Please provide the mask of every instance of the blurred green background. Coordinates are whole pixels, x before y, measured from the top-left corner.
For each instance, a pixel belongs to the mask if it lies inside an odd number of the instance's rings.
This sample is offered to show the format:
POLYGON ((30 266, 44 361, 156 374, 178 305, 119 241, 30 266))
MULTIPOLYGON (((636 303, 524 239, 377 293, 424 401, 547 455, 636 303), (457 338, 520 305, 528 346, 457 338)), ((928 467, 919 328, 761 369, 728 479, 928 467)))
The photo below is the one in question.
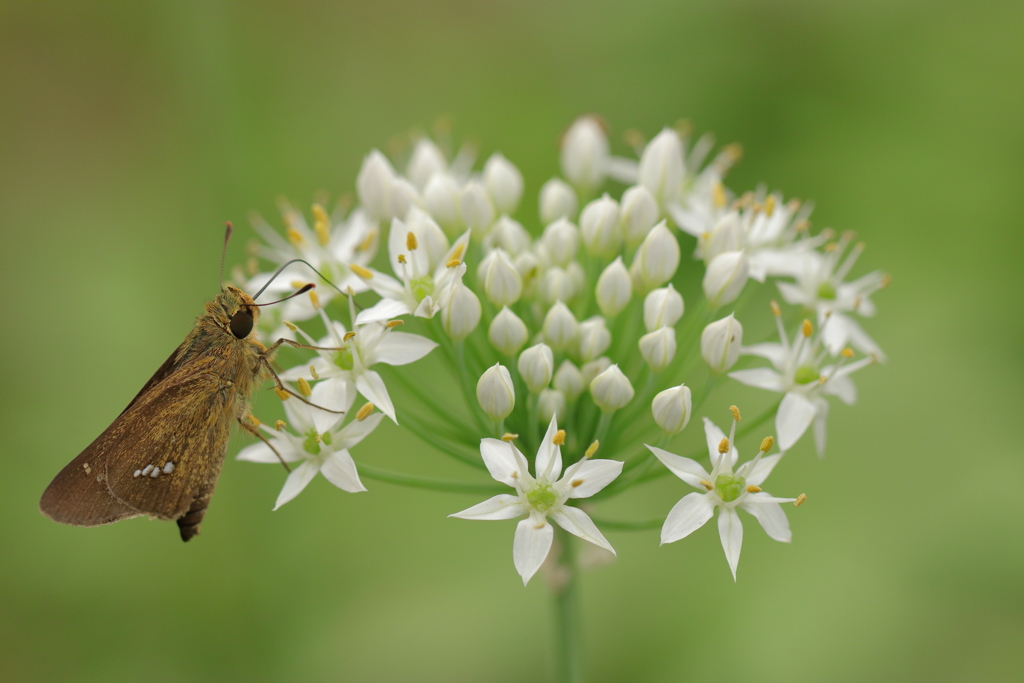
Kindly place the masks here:
MULTIPOLYGON (((201 538, 183 546, 173 525, 138 520, 90 530, 58 526, 37 513, 37 499, 50 478, 113 419, 186 332, 215 288, 223 220, 235 220, 248 238, 246 214, 255 208, 276 221, 275 198, 282 194, 307 207, 316 191, 350 192, 363 155, 398 134, 450 114, 456 138, 477 136, 484 155, 500 148, 527 177, 527 200, 519 215, 534 225, 536 191, 557 169, 557 136, 578 113, 600 112, 617 135, 631 127, 652 135, 681 116, 746 150, 727 183, 741 192, 761 182, 816 201, 815 225, 857 230, 869 246, 855 274, 882 267, 895 283, 875 297, 881 314, 866 325, 892 360, 857 374, 860 403, 831 411, 829 456, 819 463, 806 437, 772 478, 772 492, 810 494, 806 507, 788 511, 796 540, 789 546, 771 541, 749 521, 737 585, 731 580, 713 524, 680 543, 658 549, 656 532, 608 532, 621 559, 584 576, 587 661, 592 681, 1024 681, 1024 513, 1022 448, 1024 248, 1020 203, 1024 166, 1024 4, 936 2, 468 2, 33 2, 0 2, 0 315, 4 332, 0 499, 0 681, 529 681, 550 677, 552 632, 544 582, 523 588, 509 560, 514 525, 445 520, 480 497, 409 490, 369 480, 370 494, 346 495, 318 478, 301 497, 271 515, 283 471, 228 460, 201 538)), ((387 424, 356 456, 395 469, 471 479, 408 433, 387 424)), ((609 514, 631 519, 663 514, 686 489, 666 479, 615 502, 609 514)), ((715 394, 720 408, 748 394, 752 405, 766 396, 736 391, 715 394)), ((245 239, 233 243, 228 261, 242 260, 245 239)))

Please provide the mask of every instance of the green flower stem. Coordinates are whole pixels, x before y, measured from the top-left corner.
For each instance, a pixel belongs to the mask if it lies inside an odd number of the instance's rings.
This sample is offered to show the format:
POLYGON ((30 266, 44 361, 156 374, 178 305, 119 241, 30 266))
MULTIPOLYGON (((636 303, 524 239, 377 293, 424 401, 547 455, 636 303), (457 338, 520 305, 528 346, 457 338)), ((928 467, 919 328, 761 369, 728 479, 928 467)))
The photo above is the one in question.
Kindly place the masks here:
POLYGON ((458 364, 460 378, 462 385, 465 398, 470 411, 473 415, 482 433, 488 433, 488 424, 489 419, 484 416, 476 398, 475 388, 474 383, 467 367, 464 344, 461 341, 455 344, 455 352, 458 364))
POLYGON ((527 423, 524 430, 526 438, 532 452, 536 453, 538 449, 540 440, 539 431, 539 417, 538 396, 530 392, 527 396, 527 423))
POLYGON ((436 432, 412 413, 403 410, 402 418, 405 424, 412 427, 412 432, 422 440, 445 454, 471 466, 481 469, 486 469, 475 446, 471 447, 463 442, 452 440, 436 432))
POLYGON ((604 441, 609 430, 612 421, 613 415, 612 413, 606 413, 602 412, 595 432, 593 441, 604 441))
POLYGON ((576 554, 577 539, 560 529, 556 529, 561 549, 560 565, 565 578, 559 577, 563 582, 553 592, 557 633, 557 680, 561 683, 579 683, 583 680, 582 659, 582 643, 580 603, 579 576, 576 554))
POLYGON ((473 432, 472 425, 467 424, 451 411, 443 410, 440 403, 433 397, 429 396, 413 382, 408 379, 405 372, 395 369, 385 370, 388 383, 393 379, 402 385, 404 389, 416 397, 418 404, 428 409, 439 422, 445 423, 453 429, 455 433, 465 435, 473 432))
POLYGON ((665 520, 661 518, 638 521, 627 521, 611 520, 591 515, 592 520, 600 527, 620 531, 640 531, 661 528, 664 524, 665 520))
POLYGON ((506 487, 492 485, 450 481, 390 471, 361 463, 356 463, 358 471, 364 477, 393 484, 423 489, 449 492, 494 495, 509 491, 506 487))

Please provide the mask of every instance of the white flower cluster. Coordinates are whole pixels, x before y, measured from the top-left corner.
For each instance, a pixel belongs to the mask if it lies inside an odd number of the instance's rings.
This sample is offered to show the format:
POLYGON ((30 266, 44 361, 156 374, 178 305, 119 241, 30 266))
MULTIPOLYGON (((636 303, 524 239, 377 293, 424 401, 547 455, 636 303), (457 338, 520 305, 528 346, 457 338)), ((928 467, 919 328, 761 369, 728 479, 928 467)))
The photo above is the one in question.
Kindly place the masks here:
MULTIPOLYGON (((314 204, 312 228, 300 211, 284 205, 285 238, 257 218, 255 228, 266 241, 253 252, 247 290, 267 285, 272 275, 257 272, 260 258, 277 265, 301 258, 320 273, 316 292, 290 300, 266 317, 272 330, 297 330, 293 323, 320 319, 327 332, 319 341, 298 330, 317 357, 280 374, 309 402, 286 401, 288 422, 262 428, 269 437, 243 451, 238 458, 259 462, 297 462, 278 500, 278 506, 296 496, 318 471, 344 491, 365 491, 348 450, 369 434, 385 415, 397 424, 396 407, 375 364, 402 365, 420 359, 440 345, 470 414, 431 388, 403 380, 402 404, 421 437, 454 451, 479 442, 480 458, 458 455, 513 489, 451 516, 491 520, 523 517, 515 533, 513 561, 525 584, 542 565, 556 539, 550 522, 595 545, 615 552, 579 500, 608 497, 669 471, 702 492, 685 495, 663 521, 662 543, 679 540, 704 524, 719 508, 719 531, 734 578, 743 534, 736 509, 753 514, 772 539, 790 541, 789 524, 779 504, 803 498, 773 498, 759 488, 772 469, 813 423, 818 453, 824 453, 829 395, 851 405, 856 397, 850 373, 884 356, 855 319, 875 313, 869 296, 889 281, 877 272, 846 282, 862 248, 846 236, 810 232, 810 205, 762 190, 737 196, 723 185, 723 176, 740 154, 732 145, 707 162, 714 143, 706 136, 692 143, 686 129, 666 128, 646 144, 633 133, 634 159, 612 155, 604 124, 593 116, 577 118, 561 139, 561 177, 551 178, 539 188, 539 223, 516 216, 525 187, 522 173, 502 153, 493 154, 474 172, 474 153, 466 147, 450 160, 441 145, 423 136, 394 163, 375 149, 365 159, 356 182, 358 208, 339 206, 334 215, 314 204), (729 437, 704 417, 709 467, 663 449, 687 425, 721 375, 783 395, 764 419, 774 417, 780 452, 768 456, 774 438, 763 438, 758 456, 736 470, 736 407, 729 437), (798 308, 791 316, 772 303, 780 341, 746 345, 736 313, 742 294, 775 277, 784 302, 798 308), (702 290, 683 297, 681 271, 702 267, 702 290), (742 355, 767 359, 773 367, 733 369, 742 355), (695 262, 680 269, 682 247, 693 251, 695 262), (369 402, 352 415, 356 393, 369 402), (592 459, 599 447, 618 459, 592 459), (619 193, 604 192, 611 181, 625 188, 619 193), (376 257, 382 239, 387 245, 386 259, 376 257), (421 334, 398 332, 402 322, 421 334), (798 327, 791 340, 785 319, 798 327)), ((305 284, 313 276, 307 266, 293 262, 268 287, 279 292, 305 284)))

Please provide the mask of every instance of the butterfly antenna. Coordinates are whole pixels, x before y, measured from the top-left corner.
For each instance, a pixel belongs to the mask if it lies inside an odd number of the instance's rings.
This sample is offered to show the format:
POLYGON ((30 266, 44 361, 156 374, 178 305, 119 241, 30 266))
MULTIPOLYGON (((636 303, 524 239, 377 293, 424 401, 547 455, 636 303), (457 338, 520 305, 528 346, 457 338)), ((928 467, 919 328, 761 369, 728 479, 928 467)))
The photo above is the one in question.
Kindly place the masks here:
MULTIPOLYGON (((251 298, 255 301, 263 292, 287 267, 295 263, 301 263, 307 266, 325 282, 342 294, 345 294, 337 286, 325 277, 309 263, 302 259, 293 259, 280 266, 273 274, 266 284, 251 298)), ((307 291, 305 288, 301 291, 307 291)))
POLYGON ((279 303, 300 295, 315 288, 315 283, 308 283, 297 291, 279 300, 262 304, 254 304, 259 307, 267 306, 279 303))
POLYGON ((232 235, 233 229, 232 223, 229 220, 226 225, 224 241, 222 249, 222 254, 220 270, 220 287, 223 292, 224 289, 224 272, 227 246, 232 235))

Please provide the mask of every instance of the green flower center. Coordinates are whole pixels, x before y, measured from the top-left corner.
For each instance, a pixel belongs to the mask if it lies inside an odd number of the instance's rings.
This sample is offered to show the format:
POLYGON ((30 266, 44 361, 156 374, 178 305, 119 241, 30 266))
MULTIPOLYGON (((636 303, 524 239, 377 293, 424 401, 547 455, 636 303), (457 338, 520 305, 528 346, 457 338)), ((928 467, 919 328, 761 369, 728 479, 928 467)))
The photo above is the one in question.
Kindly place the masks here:
POLYGON ((553 491, 549 482, 541 480, 527 493, 527 499, 530 505, 539 512, 546 512, 556 504, 557 500, 557 494, 553 491))
POLYGON ((306 433, 306 437, 303 444, 303 449, 308 453, 312 455, 320 455, 320 446, 315 429, 311 429, 306 433))
POLYGON ((737 499, 745 489, 745 478, 727 474, 721 474, 716 477, 715 484, 715 490, 723 502, 731 502, 737 499))
POLYGON ((794 381, 796 384, 805 385, 819 380, 820 374, 817 368, 812 365, 804 365, 797 369, 794 375, 794 381))
POLYGON ((417 302, 421 301, 426 297, 433 294, 434 290, 434 284, 432 276, 426 275, 411 280, 409 284, 411 291, 417 302))
POLYGON ((332 439, 330 432, 327 432, 320 435, 320 439, 323 443, 327 445, 331 445, 332 439))
POLYGON ((829 282, 822 282, 819 286, 817 292, 818 299, 834 300, 836 297, 836 291, 834 286, 829 282))
POLYGON ((334 363, 343 370, 352 370, 354 366, 353 356, 350 346, 346 346, 336 353, 334 357, 334 363))

